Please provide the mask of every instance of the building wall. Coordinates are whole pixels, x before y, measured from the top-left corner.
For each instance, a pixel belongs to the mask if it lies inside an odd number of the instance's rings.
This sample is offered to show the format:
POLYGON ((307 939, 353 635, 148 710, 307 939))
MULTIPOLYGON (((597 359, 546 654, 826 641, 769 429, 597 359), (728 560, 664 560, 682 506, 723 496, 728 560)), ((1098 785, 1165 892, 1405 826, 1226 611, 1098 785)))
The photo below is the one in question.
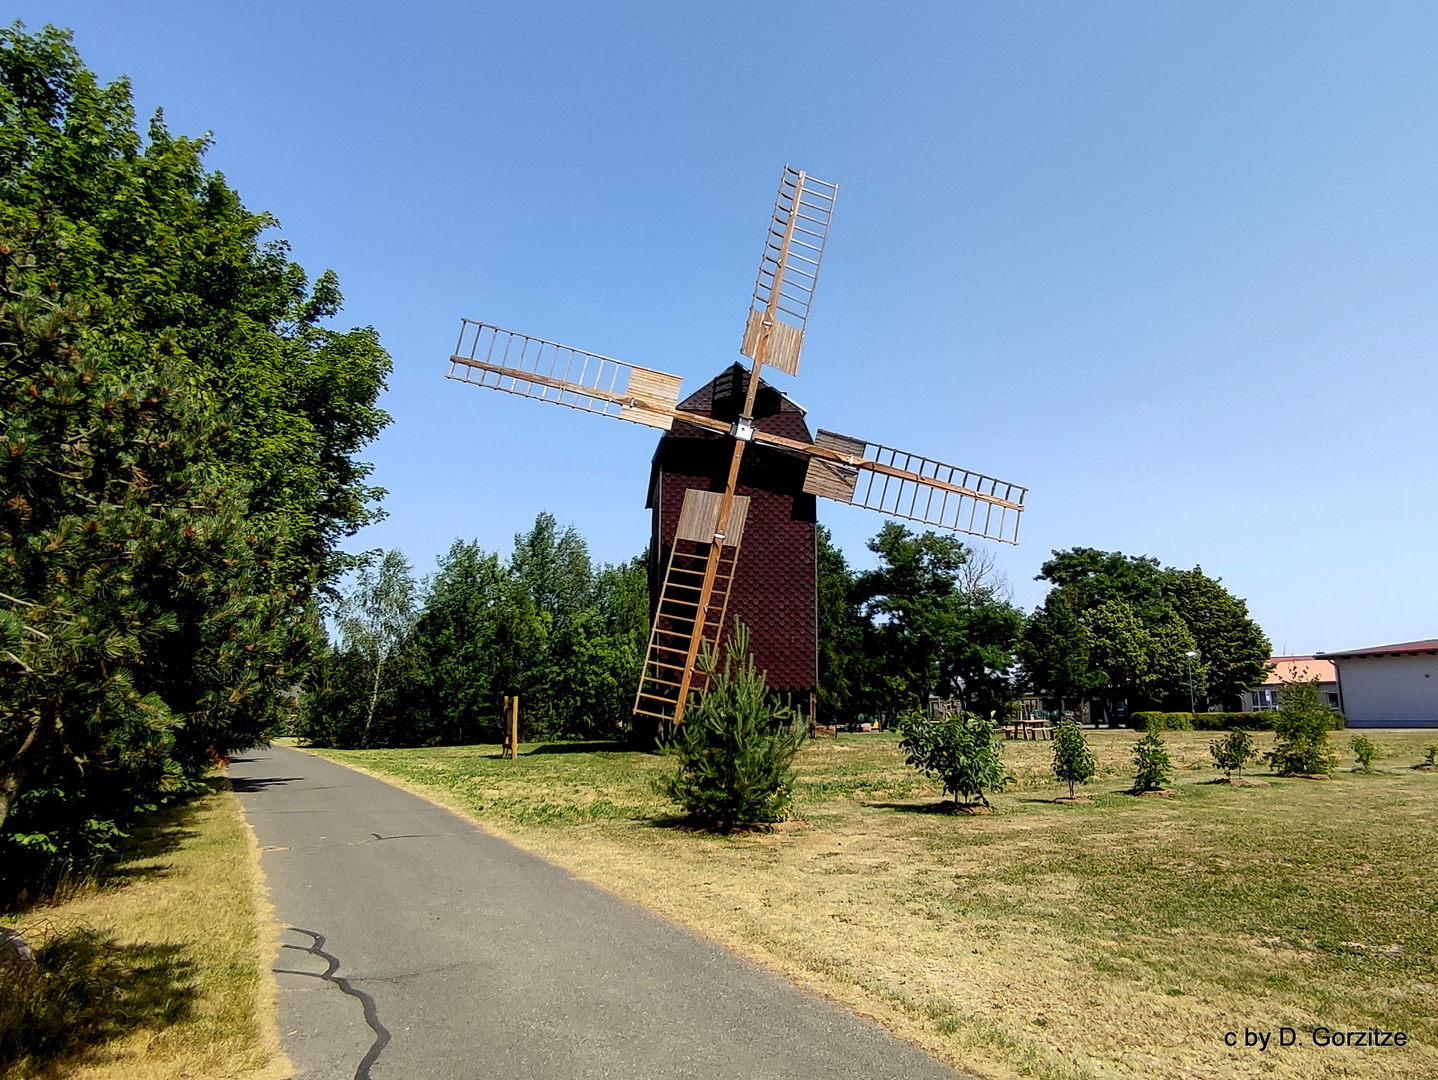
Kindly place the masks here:
MULTIPOLYGON (((795 704, 807 710, 817 682, 816 498, 801 491, 807 460, 799 455, 752 443, 743 456, 736 492, 752 498, 726 618, 726 637, 736 616, 749 627, 756 666, 767 673, 770 688, 792 697, 795 704)), ((686 488, 721 491, 726 483, 734 444, 731 438, 677 421, 655 451, 649 503, 653 511, 650 565, 651 605, 657 604, 662 573, 670 555, 686 488)), ((679 408, 730 420, 736 415, 747 383, 744 368, 735 366, 683 402, 679 408)), ((762 381, 755 407, 756 428, 802 442, 813 442, 800 409, 762 381)))
POLYGON ((1345 715, 1349 726, 1399 726, 1438 727, 1438 654, 1345 658, 1337 661, 1345 715))
MULTIPOLYGON (((1268 683, 1252 690, 1242 692, 1240 696, 1240 711, 1245 712, 1274 711, 1280 706, 1283 683, 1268 683)), ((1339 688, 1337 682, 1320 682, 1319 687, 1320 701, 1335 709, 1339 708, 1339 688)))

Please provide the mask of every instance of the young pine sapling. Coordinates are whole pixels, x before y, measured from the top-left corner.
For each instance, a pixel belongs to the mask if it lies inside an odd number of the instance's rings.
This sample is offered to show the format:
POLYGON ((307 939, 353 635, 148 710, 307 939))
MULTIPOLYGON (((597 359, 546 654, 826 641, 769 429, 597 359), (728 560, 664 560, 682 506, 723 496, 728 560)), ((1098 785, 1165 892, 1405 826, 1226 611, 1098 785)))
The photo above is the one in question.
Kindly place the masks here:
POLYGON ((1137 768, 1133 788, 1134 793, 1161 790, 1170 777, 1171 763, 1157 725, 1150 727, 1136 747, 1134 761, 1137 768))

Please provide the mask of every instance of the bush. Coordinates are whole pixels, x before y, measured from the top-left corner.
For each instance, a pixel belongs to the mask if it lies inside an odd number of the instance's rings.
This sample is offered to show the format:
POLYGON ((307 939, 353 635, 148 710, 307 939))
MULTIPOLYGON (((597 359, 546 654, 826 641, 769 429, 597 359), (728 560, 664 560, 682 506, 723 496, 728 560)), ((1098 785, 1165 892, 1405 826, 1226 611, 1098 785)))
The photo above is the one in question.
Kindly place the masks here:
POLYGON ((1350 745, 1355 755, 1357 764, 1354 770, 1369 773, 1373 773, 1373 764, 1378 755, 1378 748, 1374 742, 1364 734, 1355 734, 1350 741, 1350 745))
POLYGON ((1207 713, 1141 711, 1130 714, 1126 726, 1140 730, 1147 730, 1157 724, 1160 730, 1179 730, 1220 731, 1238 729, 1253 731, 1272 729, 1273 712, 1255 713, 1231 712, 1207 713))
POLYGON ((1224 770, 1226 778, 1231 778, 1235 771, 1241 775, 1243 767, 1254 758, 1258 756, 1258 752, 1249 733, 1242 729, 1232 729, 1224 738, 1215 740, 1210 743, 1210 752, 1215 760, 1215 768, 1224 770))
POLYGON ((1137 769, 1133 787, 1134 793, 1161 789, 1168 780, 1171 772, 1171 763, 1161 736, 1159 727, 1155 726, 1150 728, 1137 745, 1134 760, 1137 769))
POLYGON ((972 804, 974 797, 987 806, 984 788, 999 791, 1013 778, 1004 772, 1001 759, 1003 740, 995 720, 990 717, 956 711, 931 721, 920 712, 907 713, 899 719, 898 728, 907 763, 942 781, 945 793, 953 792, 956 807, 962 794, 965 805, 972 804))
POLYGON ((756 671, 749 649, 749 630, 737 621, 732 639, 726 646, 722 670, 709 652, 700 659, 710 687, 700 703, 687 712, 676 734, 671 752, 680 759, 677 774, 660 781, 657 786, 704 826, 727 832, 738 824, 780 821, 792 807, 794 773, 791 765, 804 737, 803 729, 795 729, 793 710, 781 704, 769 693, 764 673, 756 671))
POLYGON ((1430 767, 1438 767, 1438 744, 1432 744, 1424 748, 1425 759, 1424 764, 1430 767))
POLYGON ((1283 688, 1280 709, 1272 714, 1276 739, 1273 749, 1266 756, 1279 775, 1330 775, 1336 766, 1337 758, 1329 743, 1329 733, 1340 719, 1319 700, 1318 681, 1289 683, 1283 688))
POLYGON ((1068 784, 1071 798, 1075 797, 1074 783, 1087 783, 1095 775, 1095 759, 1087 744, 1086 738, 1080 726, 1071 719, 1065 719, 1055 729, 1053 737, 1054 772, 1057 779, 1068 784))

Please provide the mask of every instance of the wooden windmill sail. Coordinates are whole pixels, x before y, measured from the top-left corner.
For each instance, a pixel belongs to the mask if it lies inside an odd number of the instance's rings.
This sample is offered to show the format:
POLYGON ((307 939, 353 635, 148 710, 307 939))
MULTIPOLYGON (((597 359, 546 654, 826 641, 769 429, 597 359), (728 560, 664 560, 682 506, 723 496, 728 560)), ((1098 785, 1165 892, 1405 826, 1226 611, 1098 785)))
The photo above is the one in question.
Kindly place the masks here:
POLYGON ((697 660, 706 648, 716 649, 725 628, 750 502, 737 491, 745 450, 752 442, 805 459, 803 492, 937 527, 1016 544, 1026 488, 874 442, 819 430, 811 443, 757 428, 754 408, 764 366, 797 376, 805 332, 836 199, 837 187, 785 166, 739 351, 753 362, 742 381, 743 400, 732 422, 679 408, 680 377, 466 319, 450 363, 449 378, 669 431, 676 421, 732 439, 726 482, 717 490, 686 489, 670 554, 663 573, 634 714, 665 724, 681 723, 692 694, 707 689, 697 660))

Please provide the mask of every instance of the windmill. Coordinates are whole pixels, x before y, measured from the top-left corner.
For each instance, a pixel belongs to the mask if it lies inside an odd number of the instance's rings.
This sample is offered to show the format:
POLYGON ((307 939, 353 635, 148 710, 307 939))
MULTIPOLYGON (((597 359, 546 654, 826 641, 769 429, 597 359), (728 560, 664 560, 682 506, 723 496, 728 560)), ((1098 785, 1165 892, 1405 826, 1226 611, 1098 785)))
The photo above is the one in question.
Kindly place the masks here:
POLYGON ((463 319, 448 378, 675 433, 681 430, 708 439, 719 463, 708 488, 684 487, 678 513, 666 519, 655 501, 656 604, 634 714, 664 727, 681 723, 692 696, 708 688, 698 661, 704 649, 717 650, 724 631, 752 496, 738 493, 746 451, 781 455, 802 469, 802 492, 937 527, 1006 543, 1016 543, 1026 488, 877 443, 819 429, 811 438, 802 422, 785 434, 755 416, 762 393, 803 412, 760 379, 765 365, 795 377, 838 187, 785 166, 739 351, 753 362, 747 370, 739 362, 704 389, 711 407, 726 386, 729 408, 701 407, 698 395, 679 403, 680 377, 483 323, 463 319), (669 553, 661 559, 661 540, 669 553))

